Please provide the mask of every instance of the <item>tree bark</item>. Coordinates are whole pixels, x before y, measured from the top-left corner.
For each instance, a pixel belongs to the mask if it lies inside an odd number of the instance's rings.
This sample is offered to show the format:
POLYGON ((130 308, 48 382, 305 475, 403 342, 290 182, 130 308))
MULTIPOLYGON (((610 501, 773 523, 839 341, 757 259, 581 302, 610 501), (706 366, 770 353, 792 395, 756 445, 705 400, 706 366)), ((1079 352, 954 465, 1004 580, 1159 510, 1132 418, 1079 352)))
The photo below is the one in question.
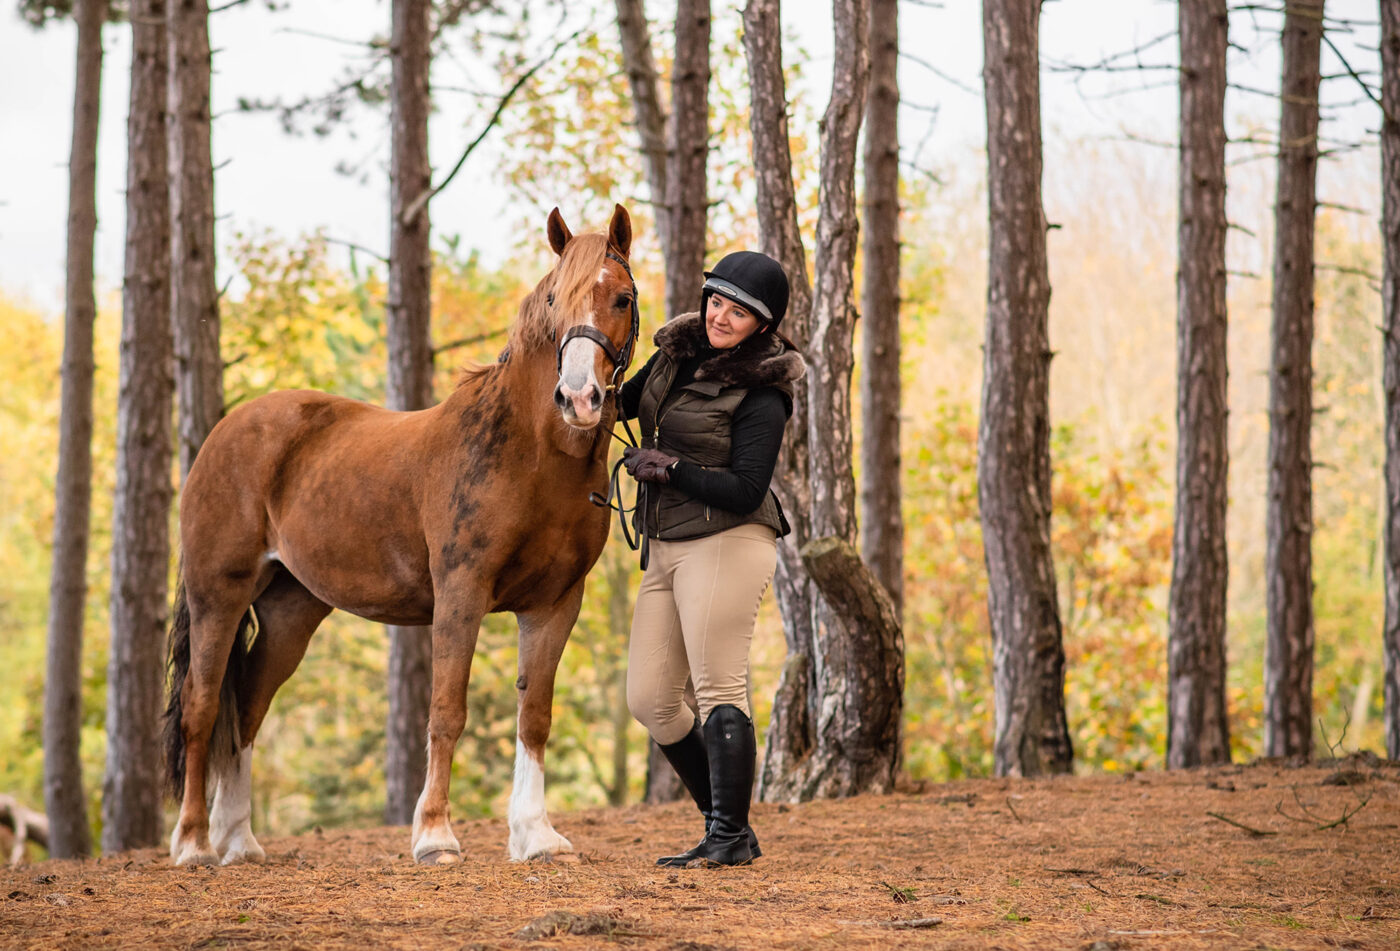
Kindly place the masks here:
POLYGON ((1041 196, 1042 163, 1038 63, 1039 0, 987 0, 983 8, 989 175, 990 243, 988 302, 978 461, 979 500, 989 582, 989 611, 994 649, 995 729, 994 768, 998 775, 1027 776, 1070 771, 1072 752, 1064 705, 1064 651, 1050 544, 1051 492, 1048 396, 1051 353, 1048 338, 1049 287, 1045 219, 1041 196))
POLYGON ((1289 0, 1283 34, 1282 90, 1273 272, 1266 570, 1268 627, 1266 651, 1264 729, 1266 755, 1310 757, 1312 750, 1312 693, 1314 638, 1311 557, 1312 519, 1311 455, 1312 395, 1312 347, 1314 332, 1314 244, 1323 0, 1289 0))
POLYGON ((705 264, 708 205, 707 195, 709 52, 711 21, 709 0, 678 0, 675 28, 675 56, 671 86, 671 111, 668 123, 666 197, 670 249, 666 257, 666 319, 699 309, 701 275, 705 264))
MULTIPOLYGON (((811 539, 810 454, 808 444, 808 382, 805 377, 794 385, 793 413, 773 478, 785 503, 793 534, 779 547, 774 587, 783 621, 788 656, 776 693, 759 785, 760 799, 778 799, 778 779, 790 775, 806 757, 813 743, 811 727, 815 697, 810 676, 810 659, 814 648, 817 589, 800 560, 800 548, 811 539)), ((780 0, 750 0, 744 11, 744 41, 750 81, 752 139, 760 249, 782 263, 790 281, 790 300, 782 330, 802 352, 809 343, 812 292, 798 219, 789 140, 786 93, 781 54, 780 0)))
POLYGON ((865 562, 888 590, 898 610, 903 606, 903 520, 901 506, 902 461, 900 443, 901 380, 899 223, 898 66, 898 0, 871 0, 870 45, 871 75, 865 124, 864 171, 864 257, 861 403, 863 439, 861 449, 861 553, 865 562))
POLYGON ((670 240, 669 217, 666 205, 667 191, 667 146, 666 139, 667 115, 660 99, 658 74, 651 46, 650 33, 643 0, 615 0, 624 65, 628 78, 642 155, 644 159, 658 241, 665 263, 670 261, 670 240))
MULTIPOLYGON (((799 551, 812 538, 811 517, 810 453, 808 443, 808 381, 805 377, 794 385, 793 413, 773 478, 793 531, 779 546, 774 588, 784 626, 787 657, 776 693, 758 788, 759 798, 769 801, 785 798, 784 778, 793 775, 812 749, 816 697, 811 676, 811 657, 815 647, 815 607, 819 594, 801 561, 799 551)), ((751 109, 750 116, 760 248, 783 265, 790 282, 789 307, 781 329, 801 352, 806 350, 810 339, 812 292, 797 213, 788 130, 787 104, 781 54, 780 0, 750 0, 744 11, 744 41, 750 81, 751 109)))
POLYGON ((1180 98, 1178 330, 1177 471, 1172 579, 1169 596, 1167 766, 1176 769, 1231 760, 1226 700, 1226 600, 1228 573, 1226 530, 1228 465, 1225 232, 1224 102, 1228 18, 1226 0, 1183 0, 1180 9, 1180 98))
MULTIPOLYGON (((866 0, 839 0, 834 9, 835 45, 832 93, 822 124, 820 205, 816 241, 816 284, 812 298, 808 365, 806 433, 810 516, 806 531, 854 546, 857 539, 855 483, 852 464, 850 391, 855 314, 853 266, 858 237, 854 174, 856 151, 869 78, 868 40, 869 12, 866 0)), ((890 694, 890 684, 902 682, 902 642, 892 654, 864 632, 850 629, 838 606, 817 597, 809 650, 788 655, 769 736, 770 748, 763 779, 763 798, 796 800, 892 790, 900 760, 899 727, 900 693, 890 694)), ((856 558, 856 571, 869 574, 856 558)), ((786 214, 774 222, 782 230, 786 214)))
POLYGON ((171 311, 174 337, 180 473, 186 476, 203 441, 223 414, 223 394, 219 304, 215 270, 214 180, 211 147, 210 76, 211 66, 207 0, 168 0, 169 73, 168 141, 170 169, 171 311))
MULTIPOLYGON (((393 0, 391 107, 392 141, 389 291, 386 317, 389 355, 387 397, 389 409, 418 410, 433 405, 430 285, 431 273, 429 208, 425 203, 409 222, 404 214, 412 201, 431 188, 428 142, 430 43, 430 0, 393 0)), ((431 628, 389 626, 389 713, 386 728, 386 824, 410 824, 426 775, 426 749, 431 677, 431 628)))
POLYGON ((70 172, 66 273, 66 303, 58 467, 56 482, 43 724, 45 810, 51 818, 48 846, 53 858, 72 858, 91 854, 92 840, 81 770, 82 662, 89 543, 92 458, 95 296, 94 289, 94 243, 97 220, 95 186, 103 52, 101 30, 107 15, 107 0, 79 0, 73 10, 78 32, 70 172))
POLYGON ((102 847, 107 852, 156 845, 161 838, 159 721, 162 704, 164 635, 168 619, 169 527, 171 500, 173 361, 170 319, 170 264, 167 142, 165 129, 167 56, 164 0, 132 0, 130 15, 133 39, 128 136, 126 252, 117 431, 117 471, 112 532, 111 633, 107 678, 107 758, 104 784, 102 847))
MULTIPOLYGON (((709 0, 679 0, 675 23, 675 57, 671 79, 672 109, 668 117, 661 103, 643 0, 615 0, 625 68, 628 76, 666 274, 665 300, 667 320, 699 307, 699 282, 705 261, 708 213, 707 195, 709 48, 711 24, 709 0)), ((652 803, 675 801, 685 794, 681 782, 654 742, 649 743, 646 801, 652 803)))
POLYGON ((1383 636, 1385 664, 1385 711, 1387 754, 1391 760, 1400 760, 1400 6, 1391 0, 1380 0, 1383 121, 1381 135, 1382 160, 1381 165, 1383 255, 1383 320, 1386 453, 1385 470, 1385 615, 1383 636))

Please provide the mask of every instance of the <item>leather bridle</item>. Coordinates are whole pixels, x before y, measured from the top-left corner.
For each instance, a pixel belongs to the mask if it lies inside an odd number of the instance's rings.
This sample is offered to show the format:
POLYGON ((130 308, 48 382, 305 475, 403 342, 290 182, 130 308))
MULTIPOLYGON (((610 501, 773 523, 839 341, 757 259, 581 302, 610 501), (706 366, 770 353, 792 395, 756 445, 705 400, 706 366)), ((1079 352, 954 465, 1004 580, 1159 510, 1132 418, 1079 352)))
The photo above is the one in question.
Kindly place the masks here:
MULTIPOLYGON (((628 261, 609 250, 605 257, 620 264, 631 281, 631 324, 628 336, 620 349, 601 331, 590 325, 575 325, 565 332, 557 347, 557 370, 562 373, 563 348, 573 339, 584 338, 596 343, 614 364, 614 370, 606 391, 619 398, 624 375, 630 364, 640 330, 640 321, 637 289, 628 261)), ((620 472, 624 462, 620 459, 612 466, 606 495, 590 491, 589 500, 594 504, 617 512, 622 533, 627 544, 634 551, 640 549, 641 569, 645 570, 649 560, 649 541, 644 526, 639 525, 634 534, 626 518, 628 512, 639 511, 645 514, 645 508, 641 503, 627 508, 622 498, 620 472)), ((626 419, 622 419, 627 436, 626 440, 612 431, 612 436, 635 448, 639 444, 626 419)))
POLYGON ((605 257, 620 264, 631 281, 631 324, 628 336, 620 350, 607 336, 595 327, 583 324, 573 326, 566 331, 557 347, 557 370, 562 374, 562 357, 565 346, 573 339, 585 338, 598 345, 613 364, 614 370, 606 392, 616 393, 631 362, 640 326, 639 309, 636 284, 627 261, 609 249, 605 257))

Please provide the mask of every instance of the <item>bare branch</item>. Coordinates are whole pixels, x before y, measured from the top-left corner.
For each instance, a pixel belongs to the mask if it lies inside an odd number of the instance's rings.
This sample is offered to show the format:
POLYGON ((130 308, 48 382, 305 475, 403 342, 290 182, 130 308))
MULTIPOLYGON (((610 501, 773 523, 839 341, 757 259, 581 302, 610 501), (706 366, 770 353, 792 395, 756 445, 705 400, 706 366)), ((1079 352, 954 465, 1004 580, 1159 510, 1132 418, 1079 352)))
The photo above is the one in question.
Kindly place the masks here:
POLYGON ((387 264, 389 260, 387 256, 381 254, 371 249, 355 243, 334 238, 326 237, 326 243, 340 245, 355 250, 363 252, 383 263, 387 264))
POLYGON ((1278 834, 1277 832, 1257 829, 1236 821, 1222 814, 1208 811, 1206 814, 1209 816, 1241 829, 1254 836, 1258 837, 1273 836, 1278 834))
POLYGON ((1365 81, 1352 67, 1346 58, 1324 31, 1321 38, 1337 57, 1350 75, 1358 83, 1369 98, 1379 107, 1388 120, 1394 121, 1394 117, 1390 116, 1381 100, 1374 94, 1370 87, 1365 81))
POLYGON ((916 55, 900 50, 899 54, 900 58, 908 60, 926 69, 939 78, 959 89, 975 96, 982 96, 981 91, 943 71, 938 67, 916 55))
POLYGON ((435 356, 460 347, 483 343, 504 335, 508 332, 509 327, 507 326, 481 334, 460 339, 439 345, 432 349, 435 356))
POLYGON ((1379 282, 1381 277, 1363 268, 1322 263, 1315 263, 1315 269, 1330 272, 1362 277, 1373 282, 1379 282))
POLYGON ((464 165, 469 156, 497 124, 512 99, 521 88, 561 50, 591 28, 591 22, 557 42, 551 50, 517 79, 501 98, 494 112, 478 135, 468 144, 452 169, 439 184, 423 192, 408 205, 403 214, 403 224, 411 224, 422 209, 431 199, 444 190, 464 165))

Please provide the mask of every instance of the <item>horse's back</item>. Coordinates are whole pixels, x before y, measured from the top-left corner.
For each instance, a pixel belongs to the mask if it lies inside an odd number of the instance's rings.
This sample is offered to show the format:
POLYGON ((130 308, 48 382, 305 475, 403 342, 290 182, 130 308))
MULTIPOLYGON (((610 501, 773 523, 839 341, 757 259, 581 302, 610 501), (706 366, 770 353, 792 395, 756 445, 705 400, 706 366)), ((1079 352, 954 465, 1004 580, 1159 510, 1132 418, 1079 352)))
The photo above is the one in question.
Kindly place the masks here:
POLYGON ((280 391, 247 403, 220 422, 201 449, 189 478, 180 521, 187 571, 202 570, 208 575, 251 572, 262 577, 269 563, 279 563, 322 601, 365 616, 419 624, 432 603, 420 505, 423 458, 429 457, 437 411, 397 412, 350 399, 312 391, 280 391))

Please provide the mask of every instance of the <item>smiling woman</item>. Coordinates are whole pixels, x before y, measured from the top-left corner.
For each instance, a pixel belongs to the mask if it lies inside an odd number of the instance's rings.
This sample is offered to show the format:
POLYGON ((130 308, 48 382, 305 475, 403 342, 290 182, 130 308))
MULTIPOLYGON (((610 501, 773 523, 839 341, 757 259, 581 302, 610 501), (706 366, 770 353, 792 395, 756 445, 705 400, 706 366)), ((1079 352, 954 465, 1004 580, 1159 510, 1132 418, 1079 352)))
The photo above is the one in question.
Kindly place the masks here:
POLYGON ((761 854, 748 820, 755 765, 755 738, 748 699, 749 652, 757 610, 775 570, 777 538, 788 532, 779 502, 769 487, 792 401, 792 385, 805 371, 800 354, 777 330, 788 305, 788 280, 780 264, 764 254, 745 251, 726 256, 705 278, 700 312, 681 316, 656 333, 657 352, 622 389, 621 413, 640 420, 643 446, 623 454, 629 472, 639 481, 638 529, 651 541, 643 556, 644 576, 636 604, 629 647, 628 700, 633 715, 646 726, 705 817, 705 837, 695 848, 657 860, 663 866, 746 865, 761 854), (699 715, 683 703, 687 679, 694 683, 699 715))

